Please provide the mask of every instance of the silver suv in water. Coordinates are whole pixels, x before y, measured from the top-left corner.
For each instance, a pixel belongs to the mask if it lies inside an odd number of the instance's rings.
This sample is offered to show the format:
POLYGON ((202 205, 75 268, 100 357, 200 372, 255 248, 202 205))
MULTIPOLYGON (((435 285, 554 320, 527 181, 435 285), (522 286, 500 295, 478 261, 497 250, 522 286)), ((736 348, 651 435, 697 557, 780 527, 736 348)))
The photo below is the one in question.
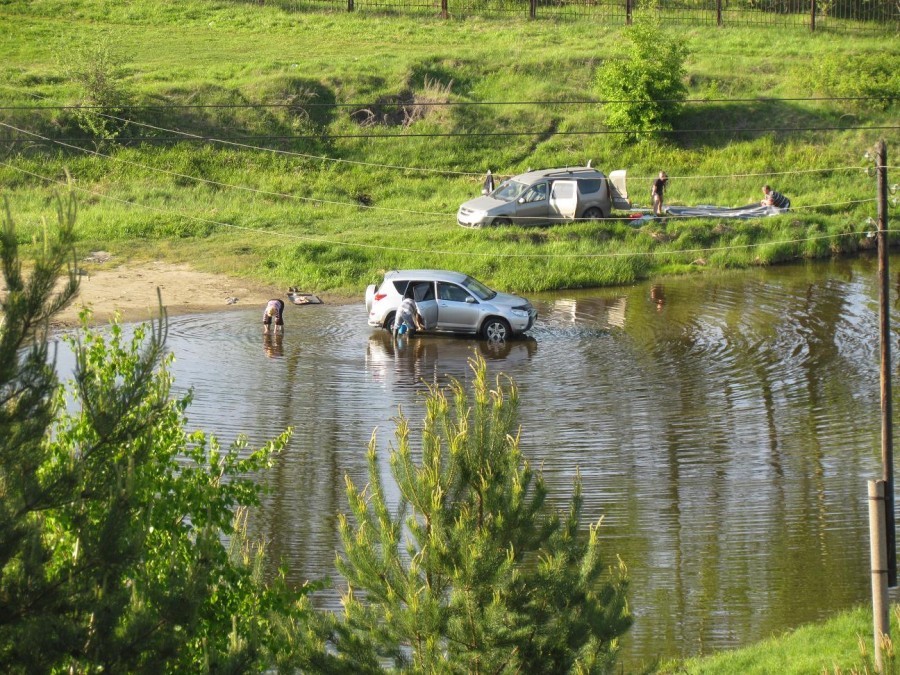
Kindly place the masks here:
POLYGON ((613 171, 608 178, 601 172, 589 166, 531 171, 513 177, 503 182, 490 194, 470 200, 461 205, 457 214, 458 224, 467 227, 495 226, 512 224, 529 225, 541 225, 578 220, 595 220, 609 217, 613 208, 627 210, 632 207, 626 192, 625 170, 613 171))
POLYGON ((538 312, 527 299, 495 291, 471 277, 459 272, 439 270, 404 270, 387 272, 379 285, 368 285, 365 297, 369 325, 392 330, 397 310, 404 298, 408 296, 414 298, 425 323, 424 330, 428 332, 442 332, 480 335, 489 340, 499 341, 528 330, 533 326, 538 312))

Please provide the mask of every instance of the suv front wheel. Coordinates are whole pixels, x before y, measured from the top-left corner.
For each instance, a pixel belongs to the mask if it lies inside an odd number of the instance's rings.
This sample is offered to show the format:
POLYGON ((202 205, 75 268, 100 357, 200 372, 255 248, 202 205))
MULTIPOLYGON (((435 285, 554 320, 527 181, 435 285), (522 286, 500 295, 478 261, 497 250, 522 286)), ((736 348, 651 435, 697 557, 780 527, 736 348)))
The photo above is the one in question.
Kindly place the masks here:
POLYGON ((481 331, 484 339, 495 342, 504 341, 511 336, 511 331, 509 323, 505 320, 499 317, 490 317, 483 323, 481 331))

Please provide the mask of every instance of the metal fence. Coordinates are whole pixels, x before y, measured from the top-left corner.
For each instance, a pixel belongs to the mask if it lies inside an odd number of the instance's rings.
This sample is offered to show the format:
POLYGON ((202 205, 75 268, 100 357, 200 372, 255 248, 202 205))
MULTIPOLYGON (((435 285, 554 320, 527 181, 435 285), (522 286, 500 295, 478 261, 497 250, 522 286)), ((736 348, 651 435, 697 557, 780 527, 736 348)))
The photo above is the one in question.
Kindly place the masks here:
MULTIPOLYGON (((657 12, 665 22, 717 26, 746 26, 801 27, 813 30, 825 26, 838 29, 900 30, 900 0, 657 0, 657 12)), ((246 0, 255 4, 269 4, 294 12, 330 11, 335 12, 361 11, 412 16, 471 17, 475 16, 541 19, 585 19, 611 25, 631 24, 636 0, 246 0)))

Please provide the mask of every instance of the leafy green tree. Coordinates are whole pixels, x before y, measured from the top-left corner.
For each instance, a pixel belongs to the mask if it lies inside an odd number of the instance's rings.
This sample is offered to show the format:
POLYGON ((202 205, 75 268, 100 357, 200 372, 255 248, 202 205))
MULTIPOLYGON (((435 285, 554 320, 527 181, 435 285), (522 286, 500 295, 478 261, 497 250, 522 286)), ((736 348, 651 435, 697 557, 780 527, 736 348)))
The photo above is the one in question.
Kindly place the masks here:
POLYGON ((301 665, 306 652, 304 599, 278 580, 267 586, 261 575, 262 550, 245 538, 245 509, 258 502, 260 487, 248 477, 267 465, 288 440, 289 430, 260 450, 251 451, 242 438, 226 449, 201 432, 187 433, 184 414, 191 397, 173 400, 165 346, 165 320, 138 327, 129 341, 116 322, 106 336, 88 330, 72 343, 77 363, 74 380, 65 388, 59 386, 47 353, 47 320, 77 292, 77 274, 70 268, 63 290, 54 294, 55 281, 72 253, 74 204, 61 205, 59 236, 48 240, 27 281, 21 273, 14 226, 7 207, 2 240, 3 269, 8 291, 0 303, 4 320, 0 328, 0 660, 6 672, 242 672, 301 665))
POLYGON ((625 59, 607 61, 597 70, 595 88, 598 96, 602 98, 606 125, 611 129, 627 132, 625 138, 631 140, 641 137, 643 132, 672 130, 687 96, 687 88, 684 82, 686 72, 684 64, 690 53, 688 46, 665 33, 655 12, 646 7, 636 13, 633 25, 626 28, 624 34, 629 43, 625 59))
POLYGON ((521 457, 517 424, 518 394, 515 384, 498 380, 491 390, 483 359, 472 361, 474 376, 471 394, 456 380, 445 390, 433 387, 428 394, 420 454, 411 447, 409 420, 400 414, 389 464, 400 495, 397 514, 392 515, 381 477, 373 438, 368 451, 369 484, 361 491, 347 478, 347 491, 354 524, 342 516, 340 526, 344 552, 337 565, 348 582, 342 617, 331 622, 333 650, 322 670, 376 672, 388 664, 401 671, 459 673, 527 673, 606 672, 614 666, 618 638, 631 624, 626 605, 626 577, 622 562, 607 572, 601 563, 598 526, 580 531, 580 480, 567 511, 559 513, 547 505, 544 482, 521 457))
POLYGON ((127 107, 134 97, 126 83, 123 58, 108 37, 75 45, 67 51, 62 64, 63 72, 79 87, 79 100, 74 112, 75 121, 81 129, 99 141, 116 139, 122 132, 127 124, 127 107))

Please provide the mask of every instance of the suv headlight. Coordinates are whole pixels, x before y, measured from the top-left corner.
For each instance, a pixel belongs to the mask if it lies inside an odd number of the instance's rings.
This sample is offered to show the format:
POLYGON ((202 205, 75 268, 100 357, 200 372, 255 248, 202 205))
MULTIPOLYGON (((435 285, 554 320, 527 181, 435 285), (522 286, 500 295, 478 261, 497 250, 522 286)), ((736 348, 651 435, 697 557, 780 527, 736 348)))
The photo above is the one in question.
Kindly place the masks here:
POLYGON ((527 318, 529 315, 528 311, 520 308, 514 308, 510 311, 512 315, 520 318, 527 318))

